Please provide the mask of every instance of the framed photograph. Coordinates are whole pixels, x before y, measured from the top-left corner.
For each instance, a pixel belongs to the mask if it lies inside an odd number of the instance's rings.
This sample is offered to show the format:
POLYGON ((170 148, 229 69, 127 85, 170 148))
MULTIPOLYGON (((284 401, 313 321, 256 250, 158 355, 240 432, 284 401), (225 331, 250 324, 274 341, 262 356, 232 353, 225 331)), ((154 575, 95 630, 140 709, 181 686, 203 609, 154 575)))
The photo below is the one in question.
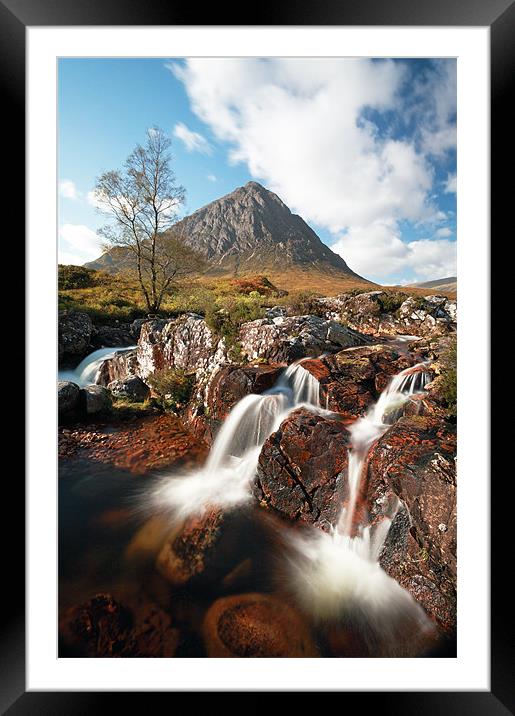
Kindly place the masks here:
POLYGON ((10 111, 14 171, 27 192, 9 192, 26 217, 27 333, 27 480, 14 486, 11 499, 27 531, 9 542, 8 569, 27 563, 11 590, 2 644, 2 709, 9 713, 87 713, 97 708, 102 692, 347 692, 344 698, 381 700, 381 708, 397 713, 512 713, 507 595, 491 591, 499 567, 490 558, 504 549, 492 529, 498 494, 489 487, 490 218, 509 205, 506 186, 489 174, 505 151, 509 76, 513 73, 513 5, 503 0, 480 9, 472 3, 361 3, 359 7, 261 8, 243 21, 206 15, 198 26, 190 8, 172 9, 150 2, 143 8, 112 2, 93 9, 75 3, 4 0, 0 5, 2 80, 10 111), (26 173, 19 153, 26 146, 26 173))

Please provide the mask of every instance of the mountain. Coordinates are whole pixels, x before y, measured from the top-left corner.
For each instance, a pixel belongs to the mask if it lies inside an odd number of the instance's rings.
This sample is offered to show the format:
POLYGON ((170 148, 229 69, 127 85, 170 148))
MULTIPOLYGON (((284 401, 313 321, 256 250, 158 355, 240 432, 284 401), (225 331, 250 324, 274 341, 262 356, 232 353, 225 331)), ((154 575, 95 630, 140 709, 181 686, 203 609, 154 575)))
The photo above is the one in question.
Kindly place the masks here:
POLYGON ((419 288, 430 289, 435 289, 439 291, 446 292, 457 292, 457 277, 448 277, 441 279, 425 282, 411 284, 411 286, 419 288))
MULTIPOLYGON (((370 283, 351 270, 343 259, 323 243, 317 235, 300 216, 293 214, 277 195, 252 180, 245 185, 199 209, 176 224, 173 230, 186 244, 196 250, 207 259, 209 275, 225 275, 240 276, 259 273, 265 274, 285 287, 308 288, 315 282, 331 283, 336 288, 341 288, 343 283, 370 283)), ((103 255, 95 261, 85 264, 89 268, 106 270, 113 273, 127 268, 127 257, 122 249, 115 249, 103 255)))

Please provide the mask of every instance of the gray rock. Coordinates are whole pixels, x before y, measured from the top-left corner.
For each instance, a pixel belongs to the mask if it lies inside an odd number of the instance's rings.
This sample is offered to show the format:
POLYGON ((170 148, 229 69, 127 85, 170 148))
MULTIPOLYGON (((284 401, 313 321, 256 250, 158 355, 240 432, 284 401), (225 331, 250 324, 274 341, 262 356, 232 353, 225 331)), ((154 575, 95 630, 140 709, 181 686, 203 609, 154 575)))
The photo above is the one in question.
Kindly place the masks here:
POLYGON ((157 370, 172 368, 195 371, 198 378, 212 371, 214 367, 225 359, 225 344, 214 334, 200 315, 190 313, 173 320, 153 320, 145 322, 142 327, 137 349, 137 374, 144 380, 149 375, 157 370))
POLYGON ((82 355, 86 353, 90 344, 91 336, 93 330, 93 326, 90 318, 87 314, 79 312, 65 312, 59 312, 58 324, 59 359, 68 356, 73 356, 82 355))
POLYGON ((273 319, 274 318, 287 316, 288 312, 287 307, 283 306, 275 306, 266 310, 265 314, 265 318, 273 319))
POLYGON ((271 319, 265 318, 243 324, 240 330, 239 338, 243 352, 249 360, 264 358, 277 362, 284 361, 290 361, 309 356, 316 357, 324 353, 337 351, 341 348, 362 345, 369 341, 366 337, 335 322, 311 315, 286 317, 282 316, 271 319))
POLYGON ((102 326, 93 329, 91 340, 92 345, 96 348, 111 347, 126 347, 134 345, 134 339, 130 331, 128 326, 102 326))
POLYGON ((89 415, 107 412, 112 408, 112 402, 110 392, 105 387, 98 385, 88 385, 83 388, 81 392, 84 397, 85 409, 87 414, 89 415))
POLYGON ((127 377, 125 380, 116 380, 108 384, 108 389, 114 397, 125 399, 135 402, 142 402, 148 398, 150 394, 149 387, 137 376, 127 377))
POLYGON ((59 416, 70 416, 77 412, 79 404, 80 390, 78 385, 70 381, 58 381, 58 410, 59 416))

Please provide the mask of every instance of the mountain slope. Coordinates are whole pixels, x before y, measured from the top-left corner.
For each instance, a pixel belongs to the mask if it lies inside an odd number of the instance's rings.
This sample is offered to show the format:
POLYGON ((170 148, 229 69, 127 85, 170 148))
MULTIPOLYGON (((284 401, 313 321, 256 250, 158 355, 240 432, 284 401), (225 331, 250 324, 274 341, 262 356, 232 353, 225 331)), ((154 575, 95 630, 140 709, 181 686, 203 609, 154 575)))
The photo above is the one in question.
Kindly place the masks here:
MULTIPOLYGON (((344 260, 325 245, 301 217, 292 213, 279 197, 256 182, 249 183, 199 209, 176 224, 174 231, 187 245, 195 249, 207 259, 209 275, 233 275, 266 274, 295 285, 307 281, 311 284, 316 277, 341 285, 341 281, 349 282, 369 283, 349 268, 344 260)), ((126 269, 127 261, 119 251, 117 255, 111 251, 85 266, 113 272, 126 269)))
POLYGON ((449 277, 431 281, 412 284, 412 286, 420 288, 429 289, 435 289, 439 291, 448 292, 456 292, 457 288, 457 277, 449 277))

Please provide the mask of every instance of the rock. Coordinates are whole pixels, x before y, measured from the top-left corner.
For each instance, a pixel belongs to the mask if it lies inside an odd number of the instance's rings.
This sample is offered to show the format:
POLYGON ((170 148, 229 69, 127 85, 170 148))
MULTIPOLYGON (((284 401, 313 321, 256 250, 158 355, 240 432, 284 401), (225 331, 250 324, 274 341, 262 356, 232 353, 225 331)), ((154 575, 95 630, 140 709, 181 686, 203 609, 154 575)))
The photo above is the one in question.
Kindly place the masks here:
POLYGON ((123 326, 103 326, 95 327, 92 332, 91 343, 94 348, 113 347, 126 347, 134 345, 134 338, 131 333, 128 325, 123 326))
POLYGON ((58 412, 59 416, 69 416, 73 415, 77 412, 79 407, 80 389, 78 385, 69 381, 58 381, 58 412))
POLYGON ((147 318, 140 318, 134 320, 130 325, 130 333, 133 338, 137 341, 139 338, 143 324, 149 319, 147 318))
POLYGON ((279 317, 286 317, 288 314, 288 310, 286 306, 273 306, 275 307, 268 308, 265 312, 265 318, 269 319, 273 319, 279 317))
POLYGON ((150 388, 137 376, 127 377, 125 380, 117 380, 113 381, 108 384, 108 389, 115 398, 120 398, 128 400, 132 402, 143 402, 150 396, 150 388))
POLYGON ((235 658, 318 657, 318 652, 309 629, 303 617, 282 599, 267 594, 251 593, 221 598, 212 605, 205 617, 203 627, 205 648, 209 657, 231 657, 235 658))
POLYGON ((218 583, 246 556, 245 549, 249 546, 240 540, 244 517, 237 512, 225 513, 219 508, 208 509, 203 515, 195 515, 188 518, 169 535, 158 554, 156 565, 158 570, 165 579, 175 587, 209 583, 213 585, 218 583))
POLYGON ((184 420, 194 433, 207 442, 211 443, 222 421, 237 402, 250 393, 260 394, 269 389, 274 385, 283 369, 280 365, 266 365, 261 364, 248 366, 226 365, 221 365, 212 372, 205 382, 200 384, 185 413, 184 420))
POLYGON ((112 405, 111 395, 105 387, 98 385, 87 385, 81 391, 81 396, 83 394, 86 413, 89 415, 100 413, 107 412, 111 409, 112 405))
POLYGON ((155 605, 143 604, 132 610, 121 604, 109 594, 98 594, 89 601, 66 611, 60 621, 60 636, 61 648, 67 656, 93 657, 173 657, 179 641, 179 632, 172 627, 170 617, 155 605))
POLYGON ((358 294, 349 293, 331 297, 317 299, 317 303, 325 310, 325 316, 329 319, 340 320, 350 328, 366 334, 407 334, 421 336, 440 335, 456 331, 456 302, 440 296, 413 297, 400 292, 393 294, 382 291, 372 291, 358 294))
POLYGON ((326 530, 337 522, 345 496, 348 461, 349 433, 344 421, 312 413, 303 408, 293 412, 265 442, 260 454, 256 480, 253 487, 254 494, 262 506, 266 506, 287 519, 311 524, 326 530))
POLYGON ((137 352, 135 348, 134 350, 116 352, 112 357, 103 361, 97 375, 97 384, 107 386, 114 381, 124 381, 129 378, 137 376, 138 363, 137 360, 137 352))
POLYGON ((150 320, 143 323, 137 349, 137 359, 138 363, 137 374, 144 380, 149 374, 162 369, 173 368, 196 372, 199 378, 204 374, 212 370, 225 359, 225 350, 223 341, 219 340, 207 325, 204 319, 196 314, 187 314, 176 319, 170 320, 150 320))
POLYGON ((243 324, 240 329, 239 338, 243 354, 250 360, 260 359, 266 359, 276 362, 290 362, 305 357, 316 357, 327 352, 334 352, 344 347, 360 345, 369 341, 366 337, 335 322, 312 315, 304 316, 279 316, 275 318, 264 318, 243 324))
POLYGON ((363 415, 384 389, 392 376, 412 364, 411 359, 384 345, 350 348, 317 360, 302 361, 302 366, 313 374, 320 382, 322 404, 331 410, 356 417, 363 415))
POLYGON ((85 355, 88 351, 93 327, 90 317, 85 313, 72 311, 60 311, 58 319, 58 337, 59 359, 63 359, 85 355))
POLYGON ((455 427, 431 416, 408 416, 398 420, 371 449, 368 460, 368 475, 367 502, 371 507, 373 520, 381 519, 396 501, 400 501, 400 507, 391 527, 380 558, 383 568, 417 599, 443 632, 451 633, 456 625, 456 469, 455 465, 456 435, 455 427))

